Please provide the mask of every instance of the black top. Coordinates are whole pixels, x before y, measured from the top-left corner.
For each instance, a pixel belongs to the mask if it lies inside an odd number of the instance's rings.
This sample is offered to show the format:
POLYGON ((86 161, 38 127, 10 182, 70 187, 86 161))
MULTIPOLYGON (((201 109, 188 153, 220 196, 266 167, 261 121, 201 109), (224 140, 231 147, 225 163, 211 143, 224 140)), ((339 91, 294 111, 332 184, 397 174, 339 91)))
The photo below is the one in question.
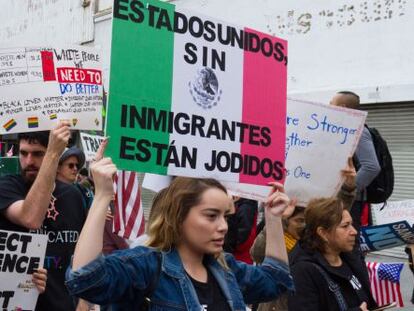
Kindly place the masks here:
MULTIPOLYGON (((65 286, 65 272, 70 263, 79 235, 86 218, 86 209, 83 205, 82 196, 75 186, 56 181, 56 185, 52 195, 55 199, 54 204, 50 204, 46 216, 40 229, 36 230, 30 230, 31 233, 48 234, 48 241, 45 259, 44 266, 48 271, 48 276, 46 290, 39 298, 36 306, 36 310, 46 310, 69 311, 75 310, 73 300, 69 295, 65 286)), ((26 184, 20 175, 9 175, 0 178, 0 229, 24 232, 30 232, 28 229, 12 223, 5 218, 2 212, 6 209, 13 203, 20 200, 24 200, 31 186, 26 184)))
POLYGON ((326 281, 319 270, 314 265, 316 264, 326 271, 331 279, 340 287, 342 294, 350 310, 360 311, 359 307, 363 301, 367 302, 368 309, 373 309, 376 304, 370 292, 370 285, 367 270, 365 264, 360 257, 353 253, 341 253, 341 257, 343 264, 341 267, 331 267, 321 253, 305 249, 301 243, 297 243, 295 247, 289 255, 289 259, 291 271, 294 281, 296 290, 295 294, 289 297, 289 310, 302 311, 308 310, 319 311, 338 311, 339 307, 334 294, 330 289, 326 281))
POLYGON ((252 231, 256 225, 255 221, 258 210, 258 202, 253 200, 241 198, 235 202, 235 213, 228 216, 228 229, 223 247, 225 252, 234 253, 237 247, 247 241, 252 231))
POLYGON ((187 274, 192 282, 198 297, 200 303, 202 307, 201 310, 204 311, 230 311, 229 306, 221 290, 219 285, 214 277, 207 268, 208 274, 208 278, 207 283, 200 282, 194 279, 189 275, 187 274))
POLYGON ((341 286, 342 293, 345 294, 344 297, 347 302, 348 306, 353 307, 357 307, 361 305, 363 301, 368 301, 369 297, 362 287, 361 283, 357 277, 346 262, 343 262, 340 267, 329 267, 339 275, 343 277, 344 280, 348 280, 348 282, 343 282, 341 286))

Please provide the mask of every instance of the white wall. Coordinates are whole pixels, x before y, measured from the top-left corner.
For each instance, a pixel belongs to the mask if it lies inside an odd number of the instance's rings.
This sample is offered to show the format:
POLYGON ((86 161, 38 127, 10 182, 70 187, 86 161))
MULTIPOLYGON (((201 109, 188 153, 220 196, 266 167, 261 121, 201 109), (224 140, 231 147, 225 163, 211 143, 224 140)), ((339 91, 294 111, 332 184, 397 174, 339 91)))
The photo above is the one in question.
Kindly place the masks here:
MULTIPOLYGON (((288 92, 291 97, 327 102, 336 90, 353 90, 360 94, 363 102, 370 103, 377 102, 409 101, 414 99, 414 41, 411 33, 414 28, 414 0, 297 0, 293 1, 257 0, 174 0, 169 2, 176 4, 178 8, 186 8, 237 24, 254 28, 287 39, 289 47, 288 92)), ((0 0, 0 46, 14 42, 29 44, 36 42, 46 42, 54 44, 70 43, 83 43, 93 40, 87 45, 95 45, 101 48, 104 62, 104 73, 109 73, 109 58, 111 31, 111 10, 112 0, 0 0), (91 3, 83 9, 82 3, 91 3)))
POLYGON ((292 1, 252 0, 178 0, 171 2, 180 7, 190 8, 240 25, 249 26, 287 39, 289 48, 288 85, 289 95, 310 100, 327 101, 336 90, 354 90, 360 94, 363 102, 385 102, 414 100, 414 40, 412 34, 414 27, 414 1, 406 0, 298 0, 292 1))
POLYGON ((56 45, 68 43, 76 43, 80 44, 88 41, 93 40, 93 19, 95 0, 0 0, 0 46, 23 46, 49 44, 56 45))
POLYGON ((94 47, 98 49, 102 57, 103 80, 104 84, 105 91, 109 91, 109 81, 110 59, 111 42, 112 34, 112 13, 105 8, 105 14, 99 15, 95 17, 95 36, 94 41, 87 44, 86 45, 94 47))

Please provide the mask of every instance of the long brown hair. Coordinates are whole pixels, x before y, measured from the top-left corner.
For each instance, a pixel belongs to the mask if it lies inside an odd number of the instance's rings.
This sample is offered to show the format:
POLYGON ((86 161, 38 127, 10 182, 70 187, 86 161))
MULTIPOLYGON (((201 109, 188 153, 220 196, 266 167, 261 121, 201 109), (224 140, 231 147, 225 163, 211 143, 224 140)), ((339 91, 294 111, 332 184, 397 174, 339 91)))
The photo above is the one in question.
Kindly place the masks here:
POLYGON ((302 240, 305 246, 309 249, 324 253, 325 249, 325 242, 317 232, 318 228, 320 227, 324 229, 328 232, 332 232, 341 222, 344 208, 343 207, 342 201, 336 198, 318 198, 310 201, 305 211, 305 230, 303 231, 302 240))
POLYGON ((163 251, 167 251, 176 246, 180 236, 180 226, 187 216, 191 208, 199 204, 202 196, 205 191, 211 188, 217 188, 227 194, 226 188, 217 181, 213 179, 203 179, 183 177, 177 177, 172 182, 155 201, 152 208, 156 210, 156 213, 149 224, 148 231, 149 238, 147 244, 148 246, 156 248, 163 251))

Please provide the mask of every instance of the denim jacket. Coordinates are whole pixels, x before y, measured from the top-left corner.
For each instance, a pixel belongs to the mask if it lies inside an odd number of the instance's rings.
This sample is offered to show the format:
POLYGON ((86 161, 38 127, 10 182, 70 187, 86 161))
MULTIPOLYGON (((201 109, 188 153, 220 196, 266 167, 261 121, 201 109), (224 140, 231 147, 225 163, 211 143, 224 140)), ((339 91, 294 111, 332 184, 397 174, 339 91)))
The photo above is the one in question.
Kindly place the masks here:
MULTIPOLYGON (((161 257, 157 256, 156 250, 145 247, 135 247, 137 248, 115 252, 107 257, 100 257, 77 271, 68 270, 66 284, 70 293, 97 304, 103 304, 114 303, 113 310, 137 310, 144 298, 145 291, 156 278, 159 265, 159 258, 161 258, 161 269, 157 286, 151 297, 151 304, 149 310, 180 310, 201 311, 201 306, 191 281, 185 271, 178 253, 175 249, 168 252, 163 252, 161 257)), ((206 265, 216 279, 231 309, 235 311, 245 310, 245 303, 250 304, 274 299, 287 290, 293 291, 293 281, 286 264, 273 258, 266 258, 261 266, 254 266, 236 261, 232 255, 226 253, 225 258, 230 269, 226 270, 212 257, 206 257, 206 265)))

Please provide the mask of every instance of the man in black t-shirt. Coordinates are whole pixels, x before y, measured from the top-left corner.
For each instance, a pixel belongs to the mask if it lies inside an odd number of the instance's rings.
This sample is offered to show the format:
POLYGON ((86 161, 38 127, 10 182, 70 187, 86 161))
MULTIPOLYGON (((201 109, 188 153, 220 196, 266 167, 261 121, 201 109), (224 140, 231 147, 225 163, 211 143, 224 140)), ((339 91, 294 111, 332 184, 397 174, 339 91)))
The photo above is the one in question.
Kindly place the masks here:
POLYGON ((0 230, 28 231, 48 235, 48 242, 44 266, 48 271, 48 277, 45 294, 40 295, 35 310, 46 310, 71 311, 75 310, 75 306, 66 289, 64 282, 66 269, 70 262, 80 232, 86 217, 86 210, 82 204, 82 195, 74 186, 55 181, 58 161, 70 137, 69 122, 61 122, 56 128, 49 132, 36 132, 19 134, 19 159, 21 167, 21 175, 10 175, 0 178, 0 230))

